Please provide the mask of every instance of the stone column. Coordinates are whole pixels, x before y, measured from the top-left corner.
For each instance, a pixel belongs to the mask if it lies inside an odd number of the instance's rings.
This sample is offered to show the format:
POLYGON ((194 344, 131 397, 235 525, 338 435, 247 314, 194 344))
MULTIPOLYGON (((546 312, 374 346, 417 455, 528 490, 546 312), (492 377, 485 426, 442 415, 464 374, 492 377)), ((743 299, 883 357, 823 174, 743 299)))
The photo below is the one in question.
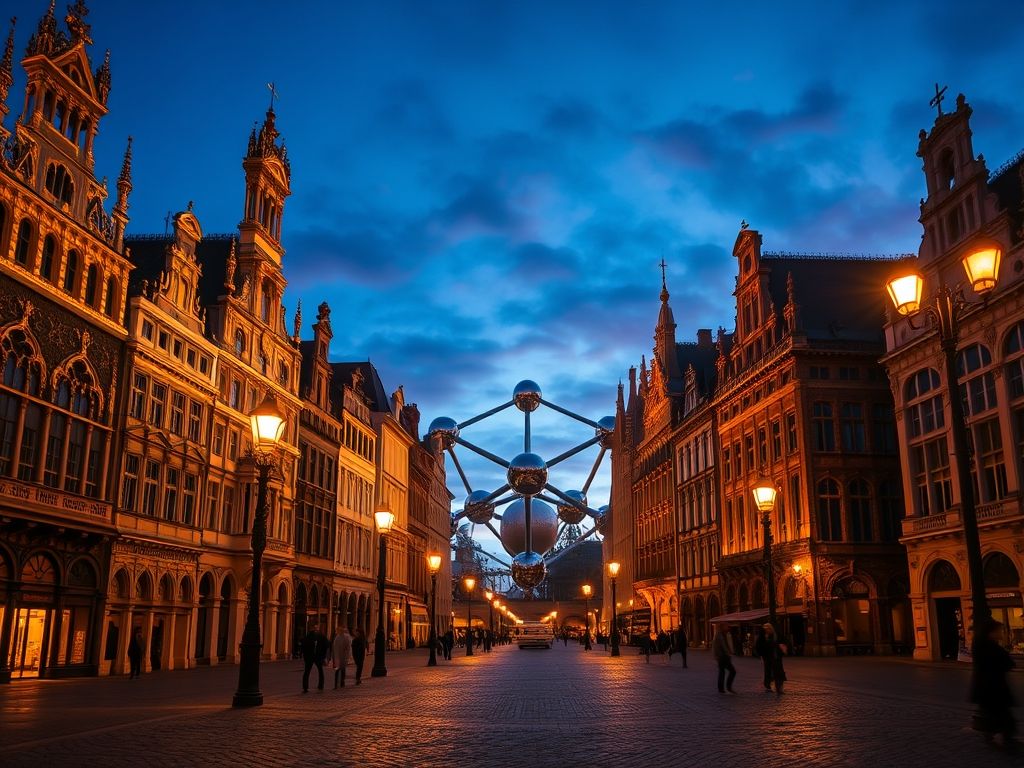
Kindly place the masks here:
POLYGON ((219 664, 218 644, 221 598, 211 596, 209 609, 210 613, 207 623, 209 663, 212 666, 219 664))

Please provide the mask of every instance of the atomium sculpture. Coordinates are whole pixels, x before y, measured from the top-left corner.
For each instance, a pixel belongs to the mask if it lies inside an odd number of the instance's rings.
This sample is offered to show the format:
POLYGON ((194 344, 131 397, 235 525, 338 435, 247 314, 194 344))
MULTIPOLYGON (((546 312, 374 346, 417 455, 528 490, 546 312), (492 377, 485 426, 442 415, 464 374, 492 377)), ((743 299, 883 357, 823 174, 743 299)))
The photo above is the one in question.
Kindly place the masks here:
POLYGON ((463 510, 452 518, 453 531, 462 517, 476 525, 484 525, 495 534, 506 551, 512 556, 511 575, 516 584, 528 592, 545 579, 548 564, 573 546, 604 529, 608 508, 593 509, 588 506, 587 493, 606 452, 611 449, 611 436, 615 426, 615 417, 607 416, 595 422, 543 399, 542 391, 535 381, 523 380, 515 386, 511 401, 459 423, 448 417, 436 417, 428 428, 427 437, 448 453, 467 491, 463 510), (542 405, 594 428, 594 437, 547 461, 531 451, 531 415, 542 405), (507 461, 465 440, 461 435, 463 429, 515 405, 524 415, 523 452, 507 461), (473 490, 454 450, 456 445, 460 445, 505 468, 507 483, 493 491, 473 490), (596 444, 600 450, 582 490, 562 491, 549 481, 549 469, 596 444), (556 554, 551 551, 559 537, 559 526, 577 526, 590 517, 594 524, 567 547, 556 554), (508 505, 500 515, 496 510, 504 505, 508 505), (493 520, 498 520, 500 530, 494 527, 493 520))

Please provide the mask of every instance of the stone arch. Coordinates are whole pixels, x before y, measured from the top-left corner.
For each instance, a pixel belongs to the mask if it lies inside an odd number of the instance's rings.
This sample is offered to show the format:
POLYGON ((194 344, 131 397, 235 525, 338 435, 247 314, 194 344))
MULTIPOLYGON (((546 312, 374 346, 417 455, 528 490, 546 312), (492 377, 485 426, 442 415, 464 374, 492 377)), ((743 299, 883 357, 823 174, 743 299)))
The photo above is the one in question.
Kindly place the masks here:
POLYGON ((962 580, 956 568, 948 560, 940 559, 930 565, 926 575, 925 582, 929 594, 937 592, 959 592, 962 588, 962 580))
POLYGON ((46 550, 34 550, 23 560, 21 571, 22 588, 34 588, 53 590, 62 582, 59 565, 59 560, 50 552, 46 550))
POLYGON ((56 402, 61 398, 62 386, 67 385, 69 405, 65 406, 77 413, 94 419, 104 412, 104 394, 99 384, 100 380, 94 367, 85 354, 89 341, 88 332, 83 332, 82 351, 68 357, 51 372, 50 385, 56 402))
POLYGON ((233 573, 229 570, 225 575, 221 583, 220 597, 225 600, 236 599, 238 595, 233 573))
POLYGON ((5 547, 0 546, 0 581, 14 580, 14 559, 5 547))
POLYGON ((79 557, 74 560, 67 569, 67 575, 66 582, 68 587, 73 589, 88 590, 95 590, 99 582, 98 577, 98 569, 90 557, 79 557))
POLYGON ((165 572, 160 580, 157 595, 158 602, 173 602, 176 597, 176 590, 174 580, 170 573, 165 572))
POLYGON ((984 557, 983 564, 983 581, 986 588, 1004 587, 1016 590, 1020 588, 1020 575, 1016 566, 1008 556, 999 550, 995 550, 984 557))
POLYGON ((753 581, 751 591, 751 608, 762 608, 766 607, 764 583, 761 579, 753 581))
POLYGON ((112 581, 112 587, 114 595, 120 599, 128 600, 131 596, 131 582, 130 577, 126 568, 122 567, 114 574, 112 581))
POLYGON ((749 592, 749 588, 747 582, 742 582, 738 591, 739 611, 746 611, 750 609, 749 592))
POLYGON ((180 602, 187 603, 191 603, 193 598, 193 586, 191 578, 188 574, 182 576, 178 585, 177 598, 180 602))
POLYGON ((135 587, 135 595, 137 599, 145 601, 151 601, 153 597, 153 587, 152 578, 147 570, 140 573, 136 580, 135 587))
POLYGON ((199 598, 201 602, 204 600, 211 599, 214 594, 215 577, 212 572, 207 571, 200 577, 199 588, 199 598))

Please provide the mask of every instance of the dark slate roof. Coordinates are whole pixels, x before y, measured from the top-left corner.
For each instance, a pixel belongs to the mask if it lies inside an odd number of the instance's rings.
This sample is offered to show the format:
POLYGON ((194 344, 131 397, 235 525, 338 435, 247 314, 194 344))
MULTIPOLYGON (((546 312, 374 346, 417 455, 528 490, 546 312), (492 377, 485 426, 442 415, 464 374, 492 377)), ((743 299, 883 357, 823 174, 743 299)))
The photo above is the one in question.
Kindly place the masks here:
POLYGON ((700 394, 706 394, 710 389, 716 374, 716 367, 715 362, 718 356, 718 348, 714 343, 702 345, 695 342, 676 343, 676 353, 679 367, 685 379, 687 369, 692 365, 695 370, 700 394))
MULTIPOLYGON (((300 397, 305 397, 311 384, 316 348, 314 339, 305 341, 300 341, 299 347, 300 355, 300 368, 299 391, 300 397)), ((330 400, 335 401, 333 395, 330 400)))
MULTIPOLYGON (((223 283, 225 278, 227 257, 233 235, 205 235, 198 245, 196 251, 197 258, 202 267, 202 274, 199 287, 200 302, 204 307, 216 304, 219 297, 226 293, 223 283)), ((141 291, 142 280, 152 281, 158 278, 166 263, 166 249, 173 241, 173 234, 165 235, 131 235, 125 237, 125 245, 131 249, 131 260, 136 266, 129 283, 129 295, 138 295, 141 291)))
POLYGON ((1010 227, 1010 232, 1013 244, 1021 240, 1024 211, 1021 206, 1024 201, 1024 189, 1022 189, 1021 168, 1024 163, 1024 150, 1008 162, 999 168, 991 178, 989 185, 990 189, 997 195, 1000 207, 1007 211, 1015 225, 1010 227))
POLYGON ((362 371, 361 393, 368 403, 371 411, 378 412, 391 412, 391 406, 390 396, 386 392, 383 384, 375 367, 368 361, 362 362, 336 362, 330 364, 333 372, 332 383, 332 399, 341 402, 341 394, 343 386, 351 384, 353 372, 357 369, 362 371))
POLYGON ((892 257, 846 257, 763 254, 761 262, 770 267, 769 290, 777 312, 781 313, 787 302, 787 274, 793 274, 794 300, 800 308, 800 326, 809 340, 834 341, 880 342, 885 321, 886 301, 885 282, 903 255, 892 257))

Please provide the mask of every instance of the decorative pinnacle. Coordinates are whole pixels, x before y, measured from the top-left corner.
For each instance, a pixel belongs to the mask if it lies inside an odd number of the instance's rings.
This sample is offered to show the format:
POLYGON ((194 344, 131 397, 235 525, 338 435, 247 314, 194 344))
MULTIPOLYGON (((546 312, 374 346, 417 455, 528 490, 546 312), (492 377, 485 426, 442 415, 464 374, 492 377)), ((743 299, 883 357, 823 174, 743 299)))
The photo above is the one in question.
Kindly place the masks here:
POLYGON ((6 43, 3 57, 0 61, 0 82, 8 82, 8 87, 12 79, 13 52, 14 42, 14 35, 17 17, 11 17, 10 22, 10 28, 6 43))
POLYGON ((133 140, 133 136, 128 136, 127 145, 124 156, 121 172, 118 179, 118 183, 119 189, 123 184, 129 191, 132 189, 131 174, 132 146, 133 140))
POLYGON ((663 257, 660 264, 662 275, 662 288, 660 298, 663 303, 667 302, 669 298, 669 294, 667 290, 666 275, 666 270, 667 264, 663 257))

